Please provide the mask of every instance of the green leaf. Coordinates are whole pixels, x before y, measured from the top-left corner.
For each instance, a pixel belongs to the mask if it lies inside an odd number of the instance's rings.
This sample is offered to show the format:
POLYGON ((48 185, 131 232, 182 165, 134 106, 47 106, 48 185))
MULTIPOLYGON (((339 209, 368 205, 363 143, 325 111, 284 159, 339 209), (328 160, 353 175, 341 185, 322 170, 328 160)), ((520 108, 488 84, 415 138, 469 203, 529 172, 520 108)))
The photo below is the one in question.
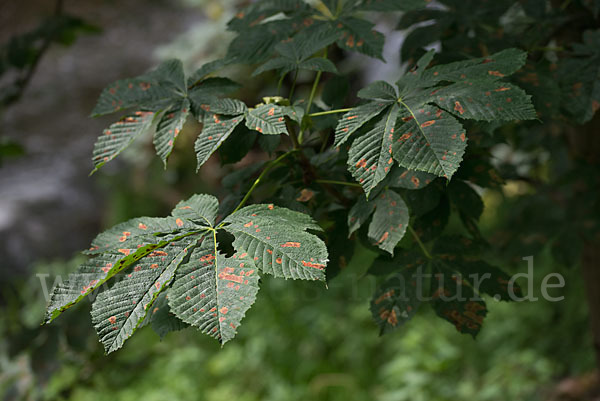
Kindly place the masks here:
POLYGON ((466 147, 466 138, 464 130, 460 123, 446 112, 433 106, 425 105, 419 110, 413 110, 404 105, 408 112, 404 116, 405 123, 399 126, 394 133, 392 153, 394 158, 400 166, 413 170, 418 170, 445 177, 449 180, 458 168, 466 147))
POLYGON ((195 71, 188 77, 187 84, 189 88, 191 88, 198 84, 207 77, 214 72, 224 67, 229 63, 224 59, 218 59, 207 63, 203 65, 195 71))
POLYGON ((172 216, 192 221, 205 226, 213 227, 215 223, 218 211, 219 205, 218 199, 211 195, 201 194, 197 194, 184 201, 179 202, 172 211, 172 216))
POLYGON ((257 76, 264 72, 274 70, 280 70, 280 75, 284 75, 297 68, 297 64, 289 59, 281 57, 276 57, 278 58, 271 59, 266 62, 259 67, 253 72, 252 76, 257 76))
POLYGON ((262 150, 266 151, 270 155, 276 151, 279 146, 281 142, 281 136, 267 135, 261 135, 258 139, 258 143, 262 150))
POLYGON ((160 64, 155 70, 148 74, 151 77, 157 80, 163 88, 174 93, 175 94, 183 96, 187 93, 187 88, 182 61, 175 59, 167 60, 160 64))
POLYGON ((114 252, 108 252, 89 260, 84 263, 74 272, 70 274, 64 283, 58 283, 52 290, 44 319, 46 323, 49 323, 57 317, 65 310, 72 306, 83 299, 116 273, 115 272, 134 262, 132 257, 127 260, 122 253, 114 252))
POLYGON ((343 17, 338 20, 333 22, 342 34, 336 43, 339 47, 345 50, 356 51, 371 57, 385 61, 382 54, 385 38, 380 32, 373 30, 374 24, 361 18, 351 17, 343 17))
POLYGON ((351 135, 368 122, 381 113, 386 109, 387 104, 379 102, 370 102, 363 105, 355 107, 350 111, 344 114, 338 123, 335 133, 335 139, 334 146, 339 147, 348 140, 351 135))
POLYGON ((374 200, 375 206, 375 210, 371 224, 369 226, 368 237, 381 249, 393 255, 395 247, 404 236, 409 222, 409 213, 408 208, 401 196, 391 190, 387 190, 374 200))
POLYGON ((353 206, 350 210, 348 214, 348 219, 349 237, 365 223, 369 218, 375 209, 375 202, 371 201, 372 202, 367 201, 366 196, 361 196, 353 206))
POLYGON ((293 28, 288 20, 276 20, 268 22, 256 24, 249 29, 246 29, 230 43, 226 57, 227 62, 246 64, 256 64, 265 61, 272 55, 277 44, 291 36, 293 28))
POLYGON ((262 134, 269 135, 288 134, 283 112, 282 108, 280 106, 273 104, 264 104, 252 109, 248 110, 245 115, 246 121, 246 125, 249 129, 257 131, 262 134))
MULTIPOLYGON (((202 226, 187 220, 173 217, 157 218, 141 217, 143 218, 135 218, 123 223, 117 225, 101 233, 92 241, 91 248, 85 252, 86 254, 95 255, 109 251, 113 251, 121 249, 135 249, 141 243, 145 242, 152 243, 156 243, 160 240, 159 236, 163 236, 170 233, 181 233, 192 230, 204 228, 202 226)), ((128 255, 128 252, 122 252, 123 254, 128 255)))
POLYGON ((155 79, 149 78, 142 77, 120 80, 113 83, 103 90, 92 113, 93 117, 100 116, 135 107, 146 109, 155 109, 151 106, 155 103, 161 103, 171 101, 173 97, 172 93, 166 90, 155 79))
POLYGON ((413 226, 414 229, 423 242, 427 242, 435 238, 441 234, 447 225, 450 217, 450 204, 447 197, 443 196, 435 208, 420 216, 414 221, 413 226))
POLYGON ((432 182, 436 177, 435 175, 420 171, 413 170, 409 170, 405 168, 396 166, 390 173, 388 183, 389 186, 395 188, 401 188, 415 190, 424 188, 432 182))
POLYGON ((174 276, 177 268, 187 254, 190 247, 194 245, 200 238, 200 236, 192 236, 180 241, 169 244, 160 251, 149 255, 135 264, 132 271, 108 290, 99 294, 92 306, 92 320, 101 342, 105 346, 106 353, 110 353, 122 347, 123 343, 129 338, 145 319, 147 312, 160 292, 170 283, 174 276))
POLYGON ((380 327, 381 335, 390 332, 400 327, 414 316, 421 303, 417 289, 417 285, 409 270, 405 270, 395 274, 389 278, 378 287, 370 304, 370 309, 377 325, 380 327))
POLYGON ((94 146, 93 156, 94 168, 93 173, 103 166, 104 164, 113 159, 132 143, 135 139, 151 127, 155 113, 138 111, 125 117, 119 121, 111 125, 103 131, 103 134, 99 136, 94 146))
POLYGON ((320 227, 307 215, 271 205, 253 205, 244 208, 231 215, 224 220, 224 229, 234 235, 235 239, 233 244, 238 253, 246 253, 253 258, 260 271, 279 277, 296 279, 325 280, 325 267, 328 255, 326 247, 322 240, 313 234, 306 232, 308 229, 321 231, 320 227))
POLYGON ((525 64, 527 57, 527 53, 521 49, 510 48, 491 55, 487 57, 478 58, 441 65, 435 66, 425 71, 422 78, 428 82, 436 83, 442 81, 459 82, 485 80, 496 81, 513 74, 517 71, 525 64))
MULTIPOLYGON (((393 258, 386 255, 382 255, 375 259, 368 272, 370 275, 387 277, 400 271, 422 269, 427 266, 428 261, 420 251, 408 250, 398 248, 393 258)), ((419 290, 424 293, 424 287, 419 290)), ((418 285, 423 286, 423 282, 418 285)))
POLYGON ((251 150, 256 142, 257 138, 266 137, 279 138, 279 135, 260 135, 257 131, 249 130, 245 125, 239 124, 227 140, 222 145, 219 149, 219 156, 221 165, 236 163, 242 160, 251 150))
POLYGON ((176 139, 182 129, 189 114, 190 104, 187 98, 182 100, 182 101, 164 113, 161 119, 158 123, 153 142, 157 153, 162 160, 165 167, 166 168, 168 157, 172 151, 176 139))
MULTIPOLYGON (((183 322, 172 313, 168 304, 168 297, 166 292, 161 292, 157 299, 153 303, 151 310, 147 315, 146 319, 149 323, 154 331, 160 336, 161 340, 169 333, 175 331, 179 331, 190 326, 183 322)), ((144 322, 140 325, 143 326, 144 322)))
POLYGON ((475 290, 481 293, 487 294, 499 300, 508 301, 514 300, 511 295, 515 295, 522 296, 521 291, 518 285, 513 282, 513 288, 509 290, 509 284, 512 277, 500 269, 481 260, 474 261, 461 261, 456 263, 456 269, 462 273, 465 277, 469 277, 471 281, 480 280, 475 290))
POLYGON ((323 58, 316 57, 316 58, 307 59, 298 64, 298 69, 316 71, 328 72, 332 73, 337 74, 339 73, 335 65, 330 60, 323 58))
POLYGON ((469 283, 463 280, 462 276, 444 261, 438 260, 432 261, 433 269, 433 278, 431 281, 432 305, 437 315, 454 325, 459 332, 469 334, 475 339, 480 330, 484 319, 487 314, 487 308, 485 303, 473 290, 469 283))
POLYGON ((141 76, 131 79, 120 80, 108 86, 102 93, 91 116, 98 116, 133 107, 143 110, 157 111, 172 103, 187 92, 181 61, 175 60, 168 60, 159 65, 155 70, 141 76))
POLYGON ((441 89, 435 93, 436 98, 435 102, 441 107, 448 111, 453 113, 461 118, 488 121, 500 121, 527 120, 537 118, 531 101, 531 97, 522 90, 514 85, 499 82, 491 84, 486 81, 474 81, 452 84, 441 89), (486 88, 478 91, 472 89, 473 87, 486 88))
POLYGON ((594 31, 586 31, 583 36, 583 43, 573 45, 575 56, 562 61, 559 70, 559 75, 561 79, 562 94, 566 95, 566 99, 563 99, 563 106, 573 117, 577 123, 582 124, 590 121, 600 107, 600 30, 594 31))
POLYGON ((484 208, 484 205, 482 200, 478 193, 469 185, 463 181, 455 179, 450 182, 448 186, 448 194, 451 201, 457 208, 458 210, 475 220, 478 220, 482 213, 484 208))
POLYGON ((210 157, 232 133, 237 126, 243 121, 243 115, 239 115, 231 117, 224 117, 217 114, 206 114, 204 121, 204 126, 196 141, 194 146, 197 158, 197 171, 210 157))
POLYGON ((218 99, 210 103, 207 110, 213 113, 223 115, 234 115, 232 116, 243 115, 247 110, 246 105, 242 102, 236 99, 224 98, 226 99, 218 99))
POLYGON ((354 140, 349 152, 348 163, 348 169, 356 180, 362 185, 367 197, 375 186, 385 178, 393 164, 392 152, 394 135, 394 129, 399 112, 399 108, 397 104, 393 104, 389 109, 382 119, 368 132, 354 140))
POLYGON ((198 328, 203 332, 219 340, 222 345, 234 337, 242 319, 247 311, 254 302, 259 288, 258 283, 259 278, 257 269, 251 257, 236 254, 229 258, 216 251, 216 240, 208 236, 203 242, 201 246, 195 249, 188 262, 182 265, 172 286, 168 293, 170 306, 178 318, 185 322, 198 328))
POLYGON ((356 95, 360 98, 374 100, 378 100, 388 102, 394 102, 397 100, 398 96, 395 88, 386 82, 382 81, 376 81, 361 89, 356 95))

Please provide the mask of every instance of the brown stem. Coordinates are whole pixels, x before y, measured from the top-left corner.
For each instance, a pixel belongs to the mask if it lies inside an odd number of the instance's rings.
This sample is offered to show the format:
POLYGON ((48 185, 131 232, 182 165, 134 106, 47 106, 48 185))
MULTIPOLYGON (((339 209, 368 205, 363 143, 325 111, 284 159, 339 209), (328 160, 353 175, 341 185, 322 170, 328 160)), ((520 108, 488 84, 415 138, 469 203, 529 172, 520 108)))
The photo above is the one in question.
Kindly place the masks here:
POLYGON ((593 343, 597 364, 600 368, 600 237, 593 241, 585 242, 582 260, 582 271, 584 279, 586 291, 589 310, 589 317, 592 334, 593 343))

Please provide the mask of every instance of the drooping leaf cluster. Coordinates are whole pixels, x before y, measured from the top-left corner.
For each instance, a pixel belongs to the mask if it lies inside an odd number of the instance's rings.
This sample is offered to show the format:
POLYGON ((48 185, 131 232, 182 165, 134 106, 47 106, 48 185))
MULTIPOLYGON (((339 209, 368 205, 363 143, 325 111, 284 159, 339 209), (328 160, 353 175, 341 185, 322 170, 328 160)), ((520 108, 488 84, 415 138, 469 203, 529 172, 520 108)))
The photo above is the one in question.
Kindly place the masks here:
MULTIPOLYGON (((258 290, 258 272, 285 278, 331 280, 345 269, 357 249, 367 248, 379 255, 368 271, 377 277, 378 286, 370 307, 382 333, 398 328, 413 316, 421 303, 430 303, 438 315, 464 333, 476 336, 487 313, 485 296, 508 301, 521 294, 518 286, 500 269, 487 262, 501 243, 503 255, 509 255, 508 245, 546 243, 541 227, 562 221, 551 208, 552 196, 531 197, 515 207, 515 219, 526 216, 536 223, 525 227, 506 220, 512 231, 489 243, 478 224, 484 210, 483 194, 504 191, 507 180, 535 182, 527 174, 536 171, 535 164, 512 168, 497 157, 501 145, 553 152, 565 144, 544 132, 543 120, 552 119, 553 124, 590 122, 599 108, 598 31, 588 30, 577 44, 567 43, 562 51, 549 50, 556 30, 570 19, 544 0, 484 2, 444 0, 435 4, 422 0, 259 0, 239 12, 227 25, 235 34, 225 58, 204 65, 186 79, 180 62, 169 60, 147 74, 110 85, 101 95, 93 115, 123 111, 128 113, 99 137, 93 154, 96 169, 112 159, 144 131, 153 131, 155 149, 165 164, 188 117, 202 123, 194 145, 198 169, 217 153, 223 165, 235 163, 254 150, 255 143, 273 159, 236 169, 222 179, 223 199, 198 194, 175 208, 171 217, 161 219, 139 218, 102 233, 92 244, 91 259, 63 285, 55 289, 48 315, 49 320, 100 287, 105 287, 94 303, 91 317, 108 352, 118 349, 135 330, 149 323, 161 336, 190 324, 224 343, 232 338, 258 290), (377 11, 399 16, 398 29, 410 29, 400 51, 407 69, 393 85, 369 76, 370 83, 356 93, 357 104, 348 104, 351 84, 328 54, 352 51, 381 61, 385 36, 373 29, 377 11), (227 97, 240 86, 229 79, 213 75, 230 64, 248 64, 256 75, 275 70, 281 87, 287 77, 291 84, 287 98, 280 95, 247 102, 227 97), (293 97, 299 69, 315 73, 306 98, 293 97), (216 233, 233 235, 230 244, 216 233), (309 232, 323 228, 322 239, 309 232), (439 42, 439 52, 425 49, 439 42), (241 208, 252 200, 260 203, 241 208)), ((591 207, 568 212, 570 224, 561 228, 552 239, 553 253, 563 260, 573 256, 573 235, 595 233, 584 211, 600 206, 596 194, 584 197, 580 188, 572 192, 591 207)), ((572 5, 593 17, 594 4, 584 1, 572 5)), ((578 171, 561 171, 562 183, 578 171)))
POLYGON ((87 253, 92 257, 65 281, 53 288, 45 321, 50 322, 61 313, 97 290, 104 287, 92 305, 92 320, 107 353, 117 350, 140 327, 149 324, 162 336, 167 332, 191 325, 216 338, 223 344, 233 338, 245 313, 254 302, 258 291, 259 272, 288 279, 324 280, 328 256, 326 246, 320 238, 306 230, 321 231, 320 227, 307 215, 272 205, 257 204, 240 209, 219 222, 217 216, 220 202, 210 195, 196 195, 177 205, 168 218, 137 218, 118 225, 97 236, 87 253), (217 236, 221 229, 233 235, 235 252, 229 256, 222 251, 217 236))

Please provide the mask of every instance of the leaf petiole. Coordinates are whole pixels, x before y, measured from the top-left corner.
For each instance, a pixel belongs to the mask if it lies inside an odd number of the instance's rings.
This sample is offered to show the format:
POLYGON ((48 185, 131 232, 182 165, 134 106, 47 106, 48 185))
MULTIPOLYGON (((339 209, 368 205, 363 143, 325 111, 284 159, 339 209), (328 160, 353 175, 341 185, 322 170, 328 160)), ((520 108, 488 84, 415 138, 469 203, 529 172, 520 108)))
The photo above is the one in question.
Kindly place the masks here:
POLYGON ((418 235, 410 225, 408 225, 408 229, 411 233, 413 237, 421 249, 423 253, 428 259, 432 259, 431 255, 423 243, 418 235))
POLYGON ((344 109, 337 109, 319 112, 308 114, 309 117, 314 117, 326 115, 342 113, 345 113, 352 110, 352 108, 346 108, 344 109))

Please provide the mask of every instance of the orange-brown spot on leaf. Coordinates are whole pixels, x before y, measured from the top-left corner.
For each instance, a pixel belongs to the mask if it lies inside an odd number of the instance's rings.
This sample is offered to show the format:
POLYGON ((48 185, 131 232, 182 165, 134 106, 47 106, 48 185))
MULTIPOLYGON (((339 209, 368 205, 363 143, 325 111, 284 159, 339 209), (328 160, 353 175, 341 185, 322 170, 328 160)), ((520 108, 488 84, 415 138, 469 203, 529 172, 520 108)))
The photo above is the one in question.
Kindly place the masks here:
POLYGON ((427 121, 421 124, 421 128, 424 128, 432 125, 435 124, 435 120, 431 120, 427 121))
POLYGON ((496 71, 488 71, 488 74, 493 76, 500 77, 504 77, 504 74, 500 73, 502 72, 496 71))
POLYGON ((347 40, 346 42, 346 46, 350 47, 354 47, 354 36, 352 35, 350 35, 347 40))
POLYGON ((311 267, 319 270, 323 270, 325 267, 325 265, 321 264, 314 263, 303 261, 302 262, 303 266, 307 267, 311 267))
POLYGON ((119 252, 125 255, 126 256, 128 256, 130 254, 131 250, 129 249, 118 249, 118 253, 119 252))
POLYGON ((459 101, 455 101, 455 105, 454 110, 455 111, 459 112, 461 115, 464 113, 464 109, 459 101))
POLYGON ((366 168, 367 161, 365 160, 367 159, 362 159, 358 161, 355 166, 357 168, 366 168))
POLYGON ((380 238, 377 243, 378 244, 380 244, 387 240, 389 236, 389 232, 385 232, 380 238))
POLYGON ((416 188, 418 188, 420 184, 420 180, 415 176, 412 176, 411 179, 411 181, 415 187, 416 188))
POLYGON ((461 141, 465 142, 466 138, 466 137, 465 133, 461 133, 460 136, 461 141))
POLYGON ((237 283, 241 283, 243 282, 243 278, 240 276, 235 275, 233 274, 229 274, 224 272, 220 272, 218 276, 219 279, 227 281, 232 281, 237 283))
POLYGON ((412 136, 412 133, 406 133, 402 135, 398 140, 398 142, 404 141, 408 139, 412 136))
POLYGON ((300 194, 296 199, 297 201, 302 202, 307 202, 312 199, 315 194, 314 191, 313 191, 309 189, 306 188, 302 189, 300 194))
POLYGON ((387 299, 391 298, 395 294, 395 290, 393 289, 390 290, 384 293, 375 300, 374 302, 376 305, 382 302, 387 299))
POLYGON ((108 319, 108 321, 112 324, 116 324, 117 319, 116 316, 110 316, 108 319))

